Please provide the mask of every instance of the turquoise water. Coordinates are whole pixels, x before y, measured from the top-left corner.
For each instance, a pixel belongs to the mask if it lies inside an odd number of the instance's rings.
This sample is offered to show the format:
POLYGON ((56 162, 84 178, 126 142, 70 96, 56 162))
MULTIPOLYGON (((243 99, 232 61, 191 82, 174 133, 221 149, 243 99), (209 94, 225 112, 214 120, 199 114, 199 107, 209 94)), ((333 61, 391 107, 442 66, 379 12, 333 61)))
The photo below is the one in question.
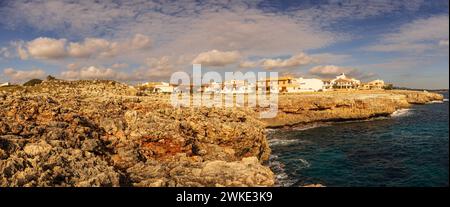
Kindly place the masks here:
MULTIPOLYGON (((299 186, 318 183, 328 186, 441 186, 449 186, 449 107, 448 102, 423 105, 417 105, 408 110, 404 110, 389 118, 358 122, 350 122, 327 125, 305 130, 278 130, 270 133, 269 138, 273 152, 271 160, 271 167, 278 177, 278 185, 285 186, 299 186)), ((444 95, 448 98, 448 93, 444 95)))

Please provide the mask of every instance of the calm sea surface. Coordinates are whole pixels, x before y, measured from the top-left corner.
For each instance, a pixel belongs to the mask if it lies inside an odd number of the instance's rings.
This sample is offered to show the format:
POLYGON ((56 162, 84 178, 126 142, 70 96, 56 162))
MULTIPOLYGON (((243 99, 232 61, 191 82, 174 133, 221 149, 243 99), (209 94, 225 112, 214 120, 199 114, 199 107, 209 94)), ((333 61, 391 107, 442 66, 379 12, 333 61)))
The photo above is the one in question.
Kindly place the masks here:
MULTIPOLYGON (((271 168, 277 175, 279 181, 277 185, 286 186, 297 186, 320 183, 326 186, 449 186, 449 103, 447 102, 422 105, 417 105, 408 110, 402 110, 396 113, 392 117, 367 121, 327 124, 310 129, 286 130, 278 130, 270 132, 269 137, 270 144, 273 151, 270 163, 271 168)), ((444 94, 448 100, 448 92, 444 94)))

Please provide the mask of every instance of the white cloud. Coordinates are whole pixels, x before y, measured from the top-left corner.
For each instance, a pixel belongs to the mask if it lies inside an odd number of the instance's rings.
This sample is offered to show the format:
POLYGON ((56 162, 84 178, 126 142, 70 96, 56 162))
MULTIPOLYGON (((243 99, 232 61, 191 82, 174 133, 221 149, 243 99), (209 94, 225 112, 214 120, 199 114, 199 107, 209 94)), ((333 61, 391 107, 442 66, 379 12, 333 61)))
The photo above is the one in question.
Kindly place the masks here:
POLYGON ((300 53, 296 55, 295 55, 290 58, 286 59, 265 59, 261 61, 261 66, 265 69, 270 70, 276 68, 291 68, 300 66, 307 65, 314 62, 313 58, 304 53, 300 53))
POLYGON ((449 36, 449 15, 440 15, 423 19, 419 19, 401 26, 394 32, 384 35, 378 44, 372 45, 365 49, 371 51, 390 52, 422 52, 437 48, 437 43, 443 40, 448 40, 449 36))
POLYGON ((354 77, 360 79, 365 79, 372 78, 376 76, 377 75, 371 72, 367 73, 357 69, 348 67, 343 67, 332 65, 320 65, 314 67, 309 70, 309 74, 322 78, 333 78, 338 75, 344 73, 350 77, 354 77))
POLYGON ((17 52, 20 59, 24 60, 28 59, 29 56, 27 51, 24 49, 22 45, 18 45, 17 48, 17 52))
POLYGON ((239 63, 239 67, 242 68, 254 68, 259 67, 260 63, 259 61, 243 61, 239 63))
POLYGON ((17 70, 13 68, 6 68, 3 70, 3 74, 11 80, 11 81, 18 82, 26 81, 31 79, 40 78, 44 78, 46 74, 42 69, 22 70, 17 70))
POLYGON ((147 35, 137 34, 134 37, 116 41, 112 41, 101 38, 86 38, 81 42, 70 42, 66 45, 67 39, 57 39, 45 37, 40 37, 26 43, 26 47, 23 49, 23 43, 16 43, 17 47, 17 53, 21 59, 26 59, 30 56, 36 59, 50 59, 73 58, 110 58, 118 56, 119 54, 125 56, 138 51, 149 48, 151 45, 151 39, 147 35))
POLYGON ((224 52, 216 50, 212 50, 210 51, 201 53, 191 62, 194 64, 201 64, 205 66, 225 66, 227 65, 236 63, 241 57, 240 53, 237 51, 224 51, 224 52))
POLYGON ((70 70, 62 72, 59 77, 66 79, 72 80, 75 79, 104 79, 123 80, 127 80, 130 78, 128 74, 123 72, 119 72, 111 68, 107 68, 92 66, 88 66, 90 67, 83 67, 78 69, 74 68, 71 68, 70 70))
POLYGON ((159 58, 145 58, 145 65, 133 70, 127 71, 122 69, 130 66, 128 64, 120 63, 113 64, 109 67, 99 66, 82 66, 76 63, 72 63, 67 65, 67 70, 60 73, 58 76, 63 79, 73 80, 80 79, 108 79, 124 81, 137 81, 160 80, 167 80, 176 69, 172 62, 168 56, 164 56, 159 58))
POLYGON ((152 40, 148 36, 141 34, 136 34, 130 41, 129 46, 130 44, 131 49, 135 49, 136 50, 149 48, 151 46, 152 40))
POLYGON ((66 39, 56 39, 44 37, 40 37, 31 41, 26 44, 27 51, 29 55, 37 59, 56 59, 64 57, 66 53, 65 49, 66 39))
POLYGON ((94 56, 104 57, 108 57, 116 55, 118 52, 118 48, 117 43, 108 41, 104 39, 96 38, 87 38, 81 43, 73 42, 69 44, 68 48, 68 52, 71 57, 80 58, 88 58, 94 56))

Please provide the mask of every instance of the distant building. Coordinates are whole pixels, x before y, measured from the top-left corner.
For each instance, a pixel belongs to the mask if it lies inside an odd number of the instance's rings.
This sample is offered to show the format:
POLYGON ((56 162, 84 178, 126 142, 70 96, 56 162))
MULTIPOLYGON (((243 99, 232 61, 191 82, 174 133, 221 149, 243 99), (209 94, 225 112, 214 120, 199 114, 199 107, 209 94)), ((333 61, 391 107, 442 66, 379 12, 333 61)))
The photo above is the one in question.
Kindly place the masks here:
POLYGON ((173 93, 177 91, 177 87, 174 86, 174 85, 164 82, 148 82, 141 85, 142 86, 146 88, 152 92, 159 93, 173 93))
POLYGON ((296 82, 294 78, 292 77, 279 77, 281 78, 273 79, 267 79, 259 81, 258 82, 258 86, 259 90, 262 87, 266 87, 266 91, 270 91, 272 93, 287 93, 294 92, 297 90, 298 86, 295 82, 296 82))
POLYGON ((358 89, 362 82, 356 79, 347 77, 343 72, 342 74, 338 76, 337 75, 335 79, 331 80, 331 85, 332 85, 334 89, 358 89))
POLYGON ((295 79, 294 84, 298 85, 297 86, 292 92, 313 92, 322 91, 324 86, 324 82, 322 80, 313 78, 309 79, 307 79, 300 77, 302 78, 295 79))
POLYGON ((384 89, 385 85, 385 82, 382 80, 376 79, 378 80, 374 80, 369 82, 362 85, 362 89, 371 90, 375 90, 384 89))
POLYGON ((210 82, 212 83, 206 84, 202 87, 201 92, 208 93, 221 93, 223 84, 222 83, 214 82, 210 82))
MULTIPOLYGON (((231 93, 241 94, 244 93, 254 93, 256 90, 256 84, 254 83, 250 83, 246 80, 231 80, 229 81, 225 81, 222 86, 221 93, 226 93, 224 94, 231 93)), ((215 86, 216 88, 218 87, 216 86, 215 86)))
POLYGON ((332 80, 322 80, 323 84, 322 91, 328 91, 333 90, 333 87, 332 80))
POLYGON ((0 87, 10 86, 11 84, 8 82, 0 84, 0 87))

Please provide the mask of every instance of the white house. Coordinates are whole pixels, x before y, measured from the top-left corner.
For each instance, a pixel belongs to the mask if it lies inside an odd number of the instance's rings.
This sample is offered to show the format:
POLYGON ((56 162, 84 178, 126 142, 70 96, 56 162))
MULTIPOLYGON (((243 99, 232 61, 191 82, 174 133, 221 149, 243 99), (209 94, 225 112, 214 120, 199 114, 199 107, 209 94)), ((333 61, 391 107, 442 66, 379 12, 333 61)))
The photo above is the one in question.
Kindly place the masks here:
POLYGON ((145 87, 146 87, 152 90, 152 92, 161 93, 172 93, 177 91, 177 87, 175 87, 172 85, 166 82, 148 82, 141 85, 145 87))
POLYGON ((362 86, 363 89, 373 90, 374 89, 383 89, 385 85, 385 82, 383 80, 377 79, 378 80, 374 80, 367 83, 362 86))
POLYGON ((313 92, 322 91, 324 86, 324 82, 322 80, 313 78, 309 79, 306 79, 301 77, 301 78, 296 79, 295 83, 299 86, 295 88, 295 92, 313 92))
POLYGON ((222 88, 221 93, 234 93, 238 94, 247 93, 254 93, 256 90, 256 85, 253 83, 248 83, 248 81, 242 80, 233 80, 229 81, 225 81, 222 88))
POLYGON ((170 83, 162 82, 161 83, 154 86, 154 90, 156 90, 153 92, 166 93, 173 93, 175 91, 175 87, 174 86, 169 84, 170 83))
POLYGON ((10 86, 11 84, 8 82, 0 84, 0 87, 10 86))
POLYGON ((354 89, 358 88, 361 84, 361 81, 360 81, 356 79, 347 77, 343 72, 342 74, 338 76, 337 75, 335 79, 331 80, 331 86, 332 84, 334 88, 343 89, 354 89))

